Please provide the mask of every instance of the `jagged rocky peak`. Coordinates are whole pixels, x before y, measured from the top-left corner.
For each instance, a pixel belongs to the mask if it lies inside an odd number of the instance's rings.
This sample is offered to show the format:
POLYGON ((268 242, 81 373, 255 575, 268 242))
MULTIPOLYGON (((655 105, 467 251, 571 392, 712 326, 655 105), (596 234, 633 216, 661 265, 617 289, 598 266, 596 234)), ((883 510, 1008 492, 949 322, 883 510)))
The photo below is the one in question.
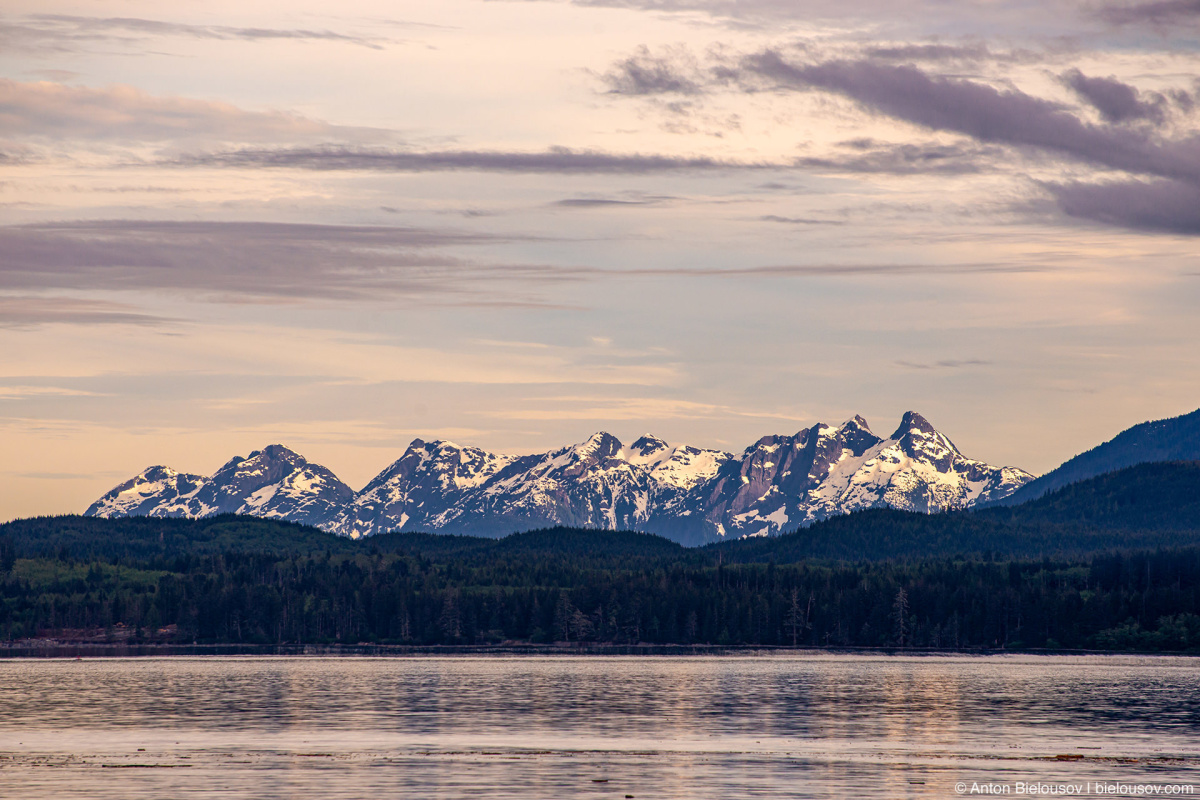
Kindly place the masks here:
POLYGON ((372 479, 368 484, 365 491, 392 481, 405 479, 411 476, 416 469, 428 459, 430 453, 429 445, 418 437, 412 441, 401 456, 372 479))
POLYGON ((904 415, 898 428, 891 437, 909 458, 922 459, 936 465, 940 471, 950 470, 956 461, 963 460, 964 456, 954 443, 944 434, 938 431, 923 417, 915 411, 908 411, 904 415))
POLYGON ((899 439, 906 434, 912 432, 917 432, 927 434, 935 434, 937 430, 922 415, 915 411, 910 411, 905 412, 898 427, 892 437, 894 439, 899 439))
POLYGON ((647 433, 635 440, 629 447, 629 460, 635 464, 639 460, 648 460, 657 455, 663 454, 670 450, 670 446, 666 441, 651 434, 647 433))
POLYGON ((533 469, 537 474, 560 473, 565 478, 578 477, 598 467, 602 468, 609 465, 609 462, 622 456, 622 444, 619 439, 607 432, 597 432, 583 442, 541 455, 525 457, 538 465, 533 469))
POLYGON ((936 448, 944 448, 961 457, 961 452, 946 435, 940 432, 925 418, 915 411, 908 411, 904 415, 899 426, 892 435, 892 439, 912 447, 918 448, 924 445, 932 445, 936 448))
POLYGON ((850 450, 859 453, 881 441, 879 437, 872 432, 865 418, 855 415, 842 423, 831 436, 850 450))
POLYGON ((246 458, 235 457, 222 466, 213 476, 213 480, 232 484, 227 487, 233 494, 253 484, 256 488, 278 481, 307 463, 306 459, 290 449, 280 444, 272 444, 260 450, 252 451, 246 458))
POLYGON ((870 427, 866 419, 860 415, 857 414, 844 422, 840 429, 846 430, 861 429, 870 432, 870 427))
POLYGON ((610 433, 601 431, 594 434, 584 442, 571 449, 581 457, 586 458, 604 459, 616 457, 622 449, 622 444, 619 439, 610 433))
POLYGON ((871 430, 866 420, 859 415, 855 415, 843 423, 838 429, 838 438, 846 443, 848 447, 858 452, 862 449, 872 446, 880 440, 871 430))
POLYGON ((513 457, 500 455, 442 440, 427 441, 417 438, 412 441, 402 456, 377 475, 326 527, 336 533, 356 537, 394 530, 436 530, 445 526, 448 517, 467 492, 483 485, 499 471, 513 461, 513 457))

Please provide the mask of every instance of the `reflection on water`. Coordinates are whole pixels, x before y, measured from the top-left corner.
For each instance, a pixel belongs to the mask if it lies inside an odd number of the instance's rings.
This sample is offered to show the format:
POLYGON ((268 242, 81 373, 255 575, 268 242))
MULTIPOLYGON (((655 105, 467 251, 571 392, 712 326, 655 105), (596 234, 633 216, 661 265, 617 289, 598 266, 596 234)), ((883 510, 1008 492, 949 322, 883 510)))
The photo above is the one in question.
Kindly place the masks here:
POLYGON ((0 795, 27 798, 348 798, 381 797, 663 798, 796 797, 953 797, 956 782, 1101 781, 1200 785, 1200 662, 1190 659, 1117 657, 922 657, 773 655, 765 657, 150 658, 72 661, 23 660, 0 662, 0 795))

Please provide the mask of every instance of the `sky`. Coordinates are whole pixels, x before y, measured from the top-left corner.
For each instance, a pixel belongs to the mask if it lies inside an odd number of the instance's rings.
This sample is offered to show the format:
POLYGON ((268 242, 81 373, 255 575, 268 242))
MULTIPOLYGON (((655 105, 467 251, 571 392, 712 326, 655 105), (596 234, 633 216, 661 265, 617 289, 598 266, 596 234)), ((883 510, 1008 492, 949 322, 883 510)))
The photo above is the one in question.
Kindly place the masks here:
POLYGON ((1042 473, 1135 423, 1194 411, 1200 396, 1200 1, 862 0, 404 0, 287 1, 7 0, 0 9, 0 519, 81 511, 108 489, 153 463, 208 475, 232 457, 282 442, 360 488, 419 436, 510 453, 542 452, 607 430, 627 442, 642 434, 738 452, 760 437, 863 415, 880 436, 916 409, 971 457, 1042 473))

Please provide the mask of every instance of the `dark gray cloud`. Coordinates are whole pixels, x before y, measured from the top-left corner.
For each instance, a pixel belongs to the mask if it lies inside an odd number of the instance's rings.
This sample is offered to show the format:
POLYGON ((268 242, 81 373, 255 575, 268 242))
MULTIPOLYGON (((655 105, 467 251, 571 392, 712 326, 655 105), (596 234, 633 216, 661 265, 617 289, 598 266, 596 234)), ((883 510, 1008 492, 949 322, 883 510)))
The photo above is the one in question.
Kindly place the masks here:
POLYGON ((836 171, 905 175, 910 174, 968 174, 983 171, 1002 159, 1003 151, 997 147, 962 144, 948 144, 926 143, 898 144, 878 142, 871 140, 857 140, 843 143, 844 152, 833 157, 817 158, 811 157, 798 159, 796 165, 836 171))
POLYGON ((844 95, 875 111, 932 129, 963 133, 981 141, 1078 149, 1077 141, 1093 138, 1088 128, 1059 105, 1015 91, 1002 92, 990 86, 974 82, 933 77, 913 65, 888 65, 870 61, 833 61, 818 63, 791 63, 774 49, 747 56, 731 75, 752 90, 824 90, 844 95))
MULTIPOLYGON (((1127 172, 1164 181, 1118 184, 1129 189, 1124 205, 1117 184, 1072 183, 1046 187, 1065 214, 1138 230, 1194 233, 1196 215, 1195 189, 1200 183, 1200 135, 1171 139, 1159 134, 1169 100, 1185 111, 1194 104, 1190 92, 1144 93, 1114 78, 1089 77, 1074 69, 1062 78, 1101 113, 1107 124, 1087 123, 1066 106, 1013 89, 1002 90, 982 82, 934 75, 911 64, 892 64, 875 58, 811 62, 789 60, 779 50, 766 50, 736 59, 726 56, 707 67, 706 92, 732 89, 749 93, 821 91, 845 96, 869 111, 937 131, 955 132, 974 140, 974 144, 887 144, 865 139, 843 142, 841 154, 796 159, 795 166, 834 170, 904 174, 977 172, 1007 162, 1010 148, 1063 157, 1097 168, 1127 172), (1128 125, 1140 119, 1152 125, 1128 125)), ((660 63, 661 71, 669 71, 669 58, 660 63)))
POLYGON ((19 22, 0 22, 0 42, 19 49, 47 49, 60 52, 76 50, 91 42, 130 42, 149 37, 171 36, 213 40, 234 40, 253 41, 272 40, 331 41, 378 49, 382 48, 384 39, 351 35, 327 30, 195 25, 132 17, 100 17, 48 14, 37 14, 25 17, 19 22))
POLYGON ((159 164, 192 167, 285 168, 325 171, 353 170, 395 172, 473 171, 517 173, 594 174, 631 174, 736 168, 760 168, 772 165, 724 162, 705 157, 682 157, 648 154, 612 154, 589 150, 574 150, 558 147, 535 153, 492 151, 453 151, 425 152, 343 147, 251 149, 183 156, 159 164))
POLYGON ((1097 109, 1106 121, 1118 123, 1133 120, 1146 120, 1156 123, 1162 123, 1165 117, 1166 98, 1156 93, 1147 93, 1144 98, 1137 88, 1111 77, 1105 78, 1085 76, 1079 69, 1072 69, 1063 75, 1064 82, 1097 109))
POLYGON ((668 48, 660 54, 652 54, 644 44, 632 55, 615 63, 601 78, 608 85, 610 93, 628 95, 695 94, 700 92, 703 78, 695 61, 687 50, 680 48, 668 48))
MULTIPOLYGON (((776 53, 768 52, 747 59, 745 69, 774 87, 827 90, 848 96, 870 109, 933 129, 958 132, 981 142, 1050 151, 1090 165, 1167 179, 1150 183, 1102 184, 1072 183, 1049 188, 1063 213, 1125 228, 1191 234, 1197 231, 1200 203, 1195 184, 1200 183, 1200 137, 1166 141, 1146 130, 1086 124, 1061 106, 1014 90, 1003 91, 975 82, 932 77, 910 66, 884 66, 869 62, 830 62, 812 65, 790 65, 776 53)), ((1088 86, 1094 101, 1110 102, 1110 112, 1116 109, 1111 82, 1104 87, 1088 86)))
POLYGON ((725 68, 723 77, 749 91, 828 91, 851 98, 867 109, 934 130, 957 132, 984 143, 1050 151, 1093 165, 1159 177, 1200 180, 1200 137, 1162 141, 1145 131, 1085 123, 1061 105, 1014 90, 1003 91, 978 82, 932 76, 911 65, 889 65, 871 61, 831 61, 812 64, 788 62, 778 51, 768 50, 744 58, 736 68, 725 68))
POLYGON ((512 239, 463 232, 384 227, 222 222, 152 222, 118 220, 1 227, 0 232, 0 292, 95 290, 172 291, 218 300, 251 301, 289 299, 363 300, 438 295, 449 301, 478 302, 481 296, 494 295, 503 302, 505 286, 571 279, 571 269, 523 265, 479 264, 446 252, 446 248, 501 242, 512 239))
MULTIPOLYGON (((1196 96, 1185 90, 1175 88, 1167 90, 1165 94, 1179 109, 1185 113, 1191 113, 1195 107, 1196 103, 1196 96)), ((1198 93, 1200 93, 1200 81, 1196 81, 1195 85, 1198 93)))
MULTIPOLYGON (((871 59, 815 62, 790 61, 778 50, 769 49, 709 67, 708 89, 731 86, 746 92, 826 91, 850 98, 868 110, 934 130, 960 133, 984 144, 1044 150, 1102 167, 1167 178, 1200 180, 1200 136, 1177 140, 1159 140, 1150 132, 1120 126, 1088 124, 1060 104, 1013 89, 1003 91, 981 82, 933 75, 910 64, 893 64, 871 59)), ((857 168, 863 171, 971 171, 979 156, 995 156, 995 151, 973 154, 949 148, 900 145, 889 152, 879 151, 858 160, 857 168)), ((1138 96, 1119 98, 1123 84, 1109 79, 1079 78, 1076 82, 1094 103, 1102 103, 1108 114, 1149 116, 1159 101, 1138 96)), ((810 159, 800 165, 855 167, 855 159, 810 159)))
POLYGON ((28 328, 48 324, 113 324, 147 326, 159 325, 168 321, 163 317, 145 313, 136 307, 119 303, 79 298, 32 296, 0 296, 0 328, 28 328))
POLYGON ((1120 25, 1143 24, 1163 26, 1200 20, 1200 0, 1156 0, 1148 3, 1116 4, 1103 5, 1097 12, 1100 17, 1113 24, 1120 25))
POLYGON ((1162 232, 1186 235, 1200 235, 1200 186, 1180 181, 1161 180, 1152 182, 1130 181, 1104 183, 1079 183, 1048 184, 1044 187, 1050 192, 1063 212, 1071 216, 1109 225, 1149 232, 1162 232))
MULTIPOLYGON (((798 158, 788 162, 772 163, 727 162, 705 157, 685 157, 650 154, 619 154, 554 148, 538 153, 486 151, 413 152, 385 149, 337 147, 253 149, 186 155, 158 162, 162 166, 244 168, 248 169, 271 168, 329 171, 435 172, 440 171, 467 171, 540 174, 643 174, 689 171, 787 169, 799 167, 851 172, 907 174, 930 173, 961 174, 981 171, 990 158, 999 158, 999 149, 964 145, 874 143, 866 147, 849 147, 847 154, 825 158, 798 158)), ((665 198, 573 198, 556 202, 559 206, 645 205, 662 202, 665 198)))

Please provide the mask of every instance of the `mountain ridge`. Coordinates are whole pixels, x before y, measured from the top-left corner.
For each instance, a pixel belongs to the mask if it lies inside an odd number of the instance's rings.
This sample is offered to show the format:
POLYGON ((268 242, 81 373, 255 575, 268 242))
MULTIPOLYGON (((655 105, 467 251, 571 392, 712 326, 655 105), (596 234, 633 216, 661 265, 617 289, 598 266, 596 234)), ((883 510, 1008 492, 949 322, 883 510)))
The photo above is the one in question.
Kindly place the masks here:
POLYGON ((155 465, 112 489, 86 510, 86 516, 205 517, 223 512, 302 522, 352 539, 392 531, 431 531, 496 537, 522 529, 563 526, 659 533, 684 544, 775 534, 850 511, 872 508, 895 508, 926 513, 965 508, 1006 495, 1034 477, 1014 467, 997 467, 967 458, 920 414, 909 410, 891 437, 877 437, 860 415, 836 427, 818 424, 791 435, 767 435, 738 454, 670 443, 647 433, 627 446, 609 432, 599 432, 579 443, 532 455, 505 455, 444 441, 415 439, 401 456, 356 493, 328 469, 277 443, 229 461, 209 478, 155 465))
POLYGON ((1140 423, 1123 430, 1111 439, 1068 460, 1059 466, 994 502, 1000 505, 1015 505, 1039 498, 1062 487, 1103 474, 1144 463, 1200 460, 1200 409, 1183 415, 1140 423))

